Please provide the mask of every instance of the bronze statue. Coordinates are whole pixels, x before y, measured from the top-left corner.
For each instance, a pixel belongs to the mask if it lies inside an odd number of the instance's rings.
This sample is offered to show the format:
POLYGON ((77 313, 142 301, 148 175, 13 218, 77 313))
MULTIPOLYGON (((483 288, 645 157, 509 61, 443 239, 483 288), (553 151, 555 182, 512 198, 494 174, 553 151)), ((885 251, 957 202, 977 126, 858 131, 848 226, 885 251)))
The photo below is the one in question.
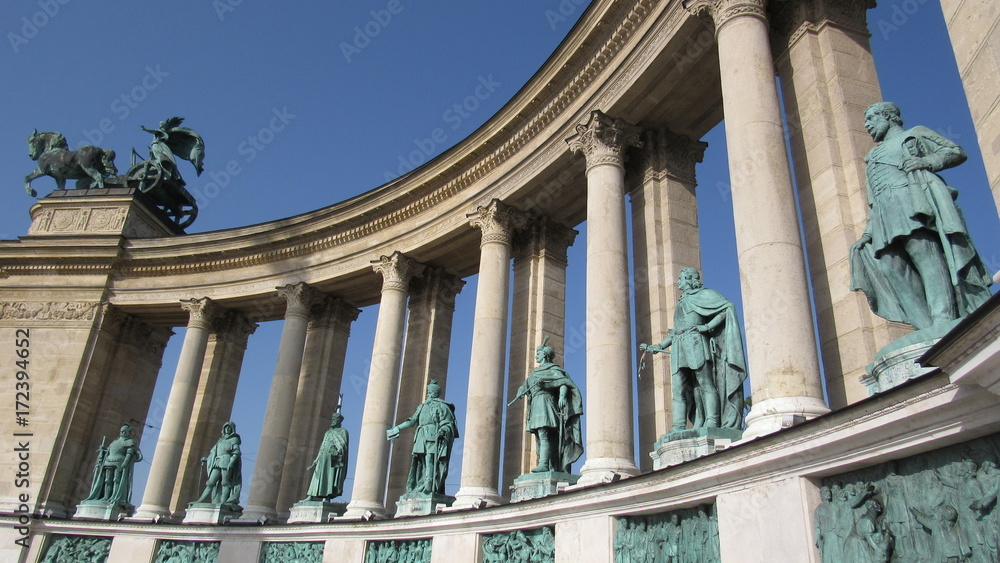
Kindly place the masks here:
POLYGON ((201 496, 194 503, 207 502, 211 497, 211 503, 219 505, 238 505, 242 488, 241 439, 233 422, 226 422, 223 426, 222 435, 206 457, 202 458, 209 479, 201 496))
POLYGON ((879 102, 867 108, 865 128, 878 144, 865 157, 869 211, 866 230, 850 251, 851 289, 865 293, 874 313, 889 320, 908 324, 919 330, 946 323, 965 316, 989 298, 992 281, 970 238, 963 215, 955 202, 958 192, 935 173, 962 164, 968 157, 959 146, 926 127, 904 130, 898 106, 889 102, 879 102))
POLYGON ((393 440, 399 437, 399 430, 416 426, 411 465, 407 481, 407 492, 443 495, 453 443, 458 436, 458 432, 454 405, 445 401, 440 398, 441 389, 435 380, 431 380, 426 389, 426 399, 408 419, 387 430, 387 439, 393 440))
POLYGON ((349 445, 349 437, 346 429, 340 427, 344 419, 340 412, 335 412, 332 417, 331 426, 326 432, 319 450, 314 461, 307 469, 315 468, 307 493, 309 500, 331 499, 342 495, 344 482, 346 477, 349 445))
POLYGON ((572 465, 584 452, 580 420, 583 410, 581 392, 563 369, 552 361, 555 356, 554 350, 546 344, 548 336, 536 350, 535 362, 539 364, 529 375, 525 383, 518 390, 511 404, 523 397, 527 397, 527 431, 535 435, 538 454, 538 463, 531 471, 535 473, 551 471, 570 473, 572 465))
POLYGON ((709 427, 742 430, 744 403, 743 383, 747 376, 742 339, 734 305, 716 291, 704 287, 697 269, 684 268, 678 280, 678 289, 683 291, 674 313, 674 327, 663 341, 656 345, 639 344, 641 350, 655 354, 672 347, 671 364, 672 373, 673 415, 672 432, 684 431, 690 418, 693 428, 709 427))
POLYGON ((180 187, 186 185, 179 172, 174 155, 189 161, 194 165, 197 175, 203 173, 203 163, 205 154, 204 143, 200 135, 192 129, 180 126, 185 119, 181 117, 173 117, 160 123, 157 129, 148 129, 141 125, 141 129, 154 135, 150 148, 149 159, 133 165, 126 175, 128 179, 138 181, 140 191, 147 192, 164 184, 180 187))
POLYGON ((131 426, 127 423, 122 425, 119 436, 108 446, 102 444, 98 451, 98 457, 95 465, 91 491, 85 501, 104 501, 125 508, 131 507, 131 500, 133 469, 134 464, 143 459, 136 440, 132 437, 131 426))
POLYGON ((25 178, 25 190, 32 197, 38 194, 30 185, 31 181, 45 175, 53 177, 56 181, 57 189, 64 190, 67 178, 78 180, 77 189, 87 189, 94 185, 100 188, 105 188, 104 177, 118 174, 114 161, 116 152, 89 145, 85 145, 74 151, 68 149, 66 138, 59 132, 38 132, 36 129, 28 139, 30 158, 38 163, 37 168, 25 178))

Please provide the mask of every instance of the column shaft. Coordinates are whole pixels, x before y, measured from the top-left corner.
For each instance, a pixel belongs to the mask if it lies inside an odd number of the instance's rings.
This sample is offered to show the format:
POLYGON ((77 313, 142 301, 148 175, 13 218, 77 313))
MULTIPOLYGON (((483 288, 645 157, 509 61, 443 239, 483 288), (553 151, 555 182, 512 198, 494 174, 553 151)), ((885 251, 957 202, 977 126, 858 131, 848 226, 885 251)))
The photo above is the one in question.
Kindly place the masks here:
POLYGON ((737 247, 740 265, 749 370, 753 400, 744 437, 748 439, 779 430, 786 414, 810 418, 829 412, 824 402, 807 284, 805 262, 783 128, 763 0, 701 0, 695 4, 712 12, 717 30, 737 247))
POLYGON ((456 495, 455 508, 467 508, 499 504, 500 436, 503 419, 503 395, 512 233, 525 225, 526 219, 523 214, 494 199, 490 204, 469 215, 472 224, 482 230, 481 252, 471 351, 472 363, 470 367, 466 425, 462 438, 464 442, 461 487, 456 495))
POLYGON ((379 518, 386 516, 385 501, 390 444, 385 433, 393 424, 399 380, 409 283, 411 278, 421 273, 424 267, 395 251, 391 256, 384 256, 374 263, 375 270, 383 275, 382 294, 377 323, 359 441, 358 458, 355 466, 353 494, 344 517, 361 518, 369 515, 379 518))
POLYGON ((639 473, 634 461, 632 385, 632 354, 628 256, 623 158, 625 147, 638 144, 638 129, 595 110, 586 125, 578 125, 576 135, 568 140, 571 149, 585 153, 587 164, 587 244, 586 293, 587 324, 586 443, 587 460, 581 471, 580 485, 594 484, 619 476, 631 476, 639 473))
POLYGON ((278 288, 279 293, 286 299, 287 305, 276 365, 270 391, 246 508, 241 519, 251 521, 267 518, 273 521, 277 518, 276 506, 291 427, 311 307, 321 299, 317 293, 303 283, 278 288))
POLYGON ((135 518, 157 520, 171 516, 169 505, 178 470, 191 413, 197 392, 197 383, 201 372, 213 319, 219 312, 219 307, 208 298, 182 301, 182 306, 190 315, 185 336, 152 461, 142 502, 135 514, 135 518))

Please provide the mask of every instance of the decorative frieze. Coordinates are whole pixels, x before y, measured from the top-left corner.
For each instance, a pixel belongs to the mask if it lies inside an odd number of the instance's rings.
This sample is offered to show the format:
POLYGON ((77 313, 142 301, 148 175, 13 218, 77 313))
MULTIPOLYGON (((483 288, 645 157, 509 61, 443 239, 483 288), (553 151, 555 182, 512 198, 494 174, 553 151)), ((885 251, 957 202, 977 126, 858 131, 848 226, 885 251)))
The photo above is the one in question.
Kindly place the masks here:
POLYGON ((587 122, 576 126, 576 134, 566 140, 572 152, 582 152, 585 156, 588 170, 596 166, 604 164, 610 164, 624 169, 624 153, 626 148, 630 146, 642 146, 640 139, 641 128, 626 123, 622 118, 612 118, 598 110, 593 110, 587 122))
POLYGON ((9 301, 0 303, 0 320, 5 321, 93 321, 99 306, 98 302, 42 302, 9 301))
POLYGON ((629 516, 618 519, 618 529, 614 538, 615 562, 678 561, 691 561, 714 563, 721 562, 718 520, 714 505, 645 516, 629 516))
POLYGON ((46 563, 77 563, 81 562, 100 563, 107 561, 111 546, 112 538, 108 537, 75 535, 52 534, 40 560, 46 563))
POLYGON ((322 563, 325 542, 263 542, 260 553, 259 563, 287 563, 291 562, 302 563, 322 563))
POLYGON ((374 562, 389 561, 400 563, 431 563, 431 539, 412 540, 370 541, 367 545, 365 560, 374 562))
POLYGON ((522 212, 494 198, 487 206, 479 206, 475 212, 467 214, 470 224, 482 231, 481 245, 495 242, 510 246, 515 233, 525 227, 528 221, 528 216, 522 212))
POLYGON ((379 259, 371 261, 374 271, 382 275, 383 279, 382 292, 392 289, 405 292, 409 292, 409 285, 412 278, 419 276, 423 273, 425 266, 405 256, 398 250, 387 256, 383 255, 379 259))
POLYGON ((159 544, 154 563, 215 563, 218 559, 220 542, 163 540, 159 544))
POLYGON ((483 562, 488 563, 555 563, 555 540, 553 528, 548 526, 530 530, 516 530, 491 534, 482 535, 483 562))

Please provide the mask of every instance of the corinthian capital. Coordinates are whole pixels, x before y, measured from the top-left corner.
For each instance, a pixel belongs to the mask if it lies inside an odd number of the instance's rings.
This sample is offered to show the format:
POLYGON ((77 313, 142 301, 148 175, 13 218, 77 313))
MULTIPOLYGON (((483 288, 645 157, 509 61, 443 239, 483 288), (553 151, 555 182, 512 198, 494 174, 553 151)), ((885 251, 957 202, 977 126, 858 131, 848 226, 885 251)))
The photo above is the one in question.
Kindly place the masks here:
POLYGON ((735 18, 746 16, 767 20, 766 13, 767 0, 685 0, 683 5, 686 10, 695 15, 706 12, 711 16, 715 24, 716 30, 720 29, 724 24, 735 18))
POLYGON ((201 328, 210 331, 214 329, 213 323, 216 317, 226 310, 207 297, 200 298, 181 300, 181 308, 189 313, 188 328, 201 328))
POLYGON ((294 315, 309 319, 312 307, 323 299, 324 295, 303 282, 294 284, 290 284, 276 288, 278 294, 286 300, 286 308, 285 317, 294 315))
POLYGON ((602 164, 611 164, 624 169, 624 151, 629 146, 641 146, 640 138, 641 128, 630 125, 620 118, 614 119, 600 111, 596 110, 591 112, 589 119, 585 124, 577 124, 576 129, 577 133, 566 140, 572 152, 582 152, 585 156, 588 170, 593 167, 602 164))
POLYGON ((509 246, 515 232, 524 228, 528 221, 528 216, 522 212, 501 202, 494 198, 488 205, 478 207, 476 211, 467 215, 471 225, 482 230, 481 246, 493 242, 498 242, 509 246))
POLYGON ((371 262, 374 270, 383 276, 382 292, 390 289, 400 290, 408 293, 410 280, 414 277, 421 276, 426 266, 415 261, 397 251, 388 256, 382 256, 378 259, 371 262))

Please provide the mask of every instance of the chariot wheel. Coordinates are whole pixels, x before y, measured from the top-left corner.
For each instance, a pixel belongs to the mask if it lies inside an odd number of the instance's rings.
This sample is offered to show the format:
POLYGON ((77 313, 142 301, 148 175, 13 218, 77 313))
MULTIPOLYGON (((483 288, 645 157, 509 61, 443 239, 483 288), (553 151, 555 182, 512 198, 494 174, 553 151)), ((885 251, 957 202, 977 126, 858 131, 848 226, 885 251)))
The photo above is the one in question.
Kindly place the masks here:
POLYGON ((146 160, 135 164, 127 172, 126 177, 130 180, 135 180, 139 182, 138 188, 142 193, 146 193, 159 186, 163 182, 164 176, 164 170, 154 162, 150 160, 146 160))

